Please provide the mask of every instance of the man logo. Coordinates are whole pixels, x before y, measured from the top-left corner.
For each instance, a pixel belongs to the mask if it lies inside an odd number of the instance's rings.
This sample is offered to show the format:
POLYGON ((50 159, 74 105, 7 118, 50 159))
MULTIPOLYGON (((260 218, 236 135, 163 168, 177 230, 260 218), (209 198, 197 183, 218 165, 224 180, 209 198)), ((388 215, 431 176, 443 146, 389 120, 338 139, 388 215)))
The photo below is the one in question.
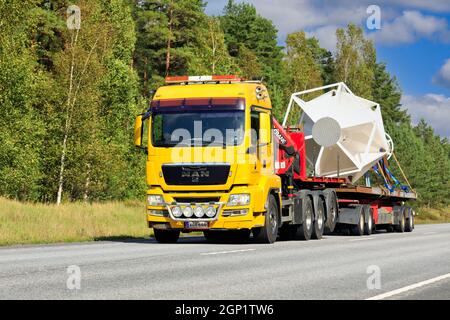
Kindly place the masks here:
POLYGON ((204 167, 182 167, 182 178, 191 178, 191 181, 195 183, 195 182, 199 182, 200 177, 201 178, 205 178, 209 177, 209 171, 204 167))

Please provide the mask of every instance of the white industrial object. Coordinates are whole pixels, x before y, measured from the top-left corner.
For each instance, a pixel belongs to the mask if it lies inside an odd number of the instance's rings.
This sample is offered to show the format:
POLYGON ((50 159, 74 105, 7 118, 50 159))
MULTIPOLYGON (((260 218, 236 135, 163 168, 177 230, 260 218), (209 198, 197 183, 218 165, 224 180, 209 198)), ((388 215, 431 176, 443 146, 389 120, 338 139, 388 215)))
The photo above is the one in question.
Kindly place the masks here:
POLYGON ((295 104, 303 111, 298 124, 304 128, 307 161, 313 166, 316 176, 327 177, 348 177, 352 183, 362 176, 375 164, 385 156, 390 157, 393 151, 393 143, 389 135, 385 132, 379 103, 374 102, 354 95, 346 85, 342 82, 292 94, 283 123, 285 127, 291 110, 295 104), (308 101, 302 99, 305 95, 320 91, 324 93, 308 101))

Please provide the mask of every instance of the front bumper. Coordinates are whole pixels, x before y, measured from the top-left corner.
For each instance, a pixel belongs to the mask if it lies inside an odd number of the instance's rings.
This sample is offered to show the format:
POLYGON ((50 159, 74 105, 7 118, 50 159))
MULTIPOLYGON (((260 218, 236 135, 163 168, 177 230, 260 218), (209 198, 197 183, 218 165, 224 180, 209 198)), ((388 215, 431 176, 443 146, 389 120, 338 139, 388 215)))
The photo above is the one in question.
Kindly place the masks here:
MULTIPOLYGON (((255 212, 253 209, 255 201, 258 201, 256 189, 254 193, 251 187, 236 187, 230 192, 215 192, 207 193, 203 192, 199 193, 194 192, 178 193, 165 193, 159 188, 154 188, 148 191, 149 194, 159 194, 163 196, 165 202, 164 206, 147 206, 147 220, 150 227, 157 228, 185 230, 185 221, 208 221, 208 229, 249 229, 264 226, 264 216, 263 212, 255 212), (185 203, 188 201, 183 201, 184 198, 189 199, 199 199, 194 203, 202 203, 201 199, 208 199, 215 198, 215 206, 218 212, 213 219, 203 218, 185 218, 175 219, 169 212, 169 207, 181 203, 185 203), (229 195, 238 193, 250 193, 250 204, 245 206, 227 206, 229 195), (165 215, 155 215, 151 213, 155 210, 161 212, 165 215)), ((204 204, 211 203, 210 201, 205 201, 204 204)))

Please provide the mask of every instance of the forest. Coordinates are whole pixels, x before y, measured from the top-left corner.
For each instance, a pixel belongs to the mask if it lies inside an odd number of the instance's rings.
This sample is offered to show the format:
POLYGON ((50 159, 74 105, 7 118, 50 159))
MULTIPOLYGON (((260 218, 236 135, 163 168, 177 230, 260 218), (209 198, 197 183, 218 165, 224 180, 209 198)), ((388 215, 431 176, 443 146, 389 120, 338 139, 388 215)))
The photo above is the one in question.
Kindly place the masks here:
MULTIPOLYGON (((145 193, 145 157, 133 145, 132 137, 134 117, 147 107, 153 91, 164 83, 165 75, 237 74, 248 79, 263 79, 270 91, 275 116, 280 119, 284 112, 291 93, 340 81, 345 82, 355 94, 380 103, 386 129, 394 141, 396 155, 412 186, 419 194, 418 205, 432 208, 447 207, 450 203, 450 144, 447 138, 439 137, 424 119, 415 126, 400 103, 402 92, 394 75, 389 74, 385 63, 378 60, 374 43, 366 38, 361 27, 350 24, 345 28, 336 30, 337 42, 333 53, 321 47, 317 39, 300 30, 286 36, 284 48, 279 45, 277 29, 272 21, 260 15, 253 5, 230 0, 219 16, 208 16, 205 12, 206 3, 202 0, 88 0, 71 1, 61 0, 0 0, 0 196, 16 200, 46 203, 89 202, 141 199, 145 193), (75 3, 81 11, 81 28, 67 28, 67 7, 75 3)), ((399 179, 402 175, 394 164, 392 169, 399 179)))

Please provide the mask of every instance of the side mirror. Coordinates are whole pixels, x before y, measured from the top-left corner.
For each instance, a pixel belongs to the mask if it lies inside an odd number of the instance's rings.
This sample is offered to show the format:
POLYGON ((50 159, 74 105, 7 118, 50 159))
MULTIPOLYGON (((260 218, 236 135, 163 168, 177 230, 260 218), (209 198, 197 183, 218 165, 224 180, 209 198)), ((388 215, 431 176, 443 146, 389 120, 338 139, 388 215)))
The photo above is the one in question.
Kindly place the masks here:
POLYGON ((134 145, 139 148, 142 148, 143 129, 143 124, 142 115, 138 115, 135 120, 134 131, 134 145))

